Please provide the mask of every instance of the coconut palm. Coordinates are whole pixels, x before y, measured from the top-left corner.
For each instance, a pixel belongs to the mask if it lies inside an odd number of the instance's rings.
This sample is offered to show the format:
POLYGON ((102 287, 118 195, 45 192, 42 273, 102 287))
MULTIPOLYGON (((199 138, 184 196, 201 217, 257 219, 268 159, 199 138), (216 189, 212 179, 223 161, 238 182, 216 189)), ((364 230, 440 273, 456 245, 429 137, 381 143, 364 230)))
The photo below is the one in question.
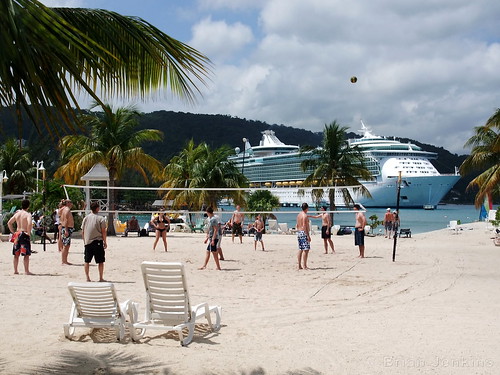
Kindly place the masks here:
POLYGON ((488 119, 485 125, 474 128, 475 133, 466 143, 464 147, 472 147, 470 155, 465 159, 460 168, 460 174, 465 175, 479 170, 480 174, 469 183, 467 190, 475 187, 479 189, 475 199, 475 206, 480 207, 487 195, 496 196, 500 195, 500 109, 497 109, 495 113, 488 119))
POLYGON ((85 92, 102 105, 96 91, 109 96, 122 95, 126 97, 138 95, 143 99, 154 95, 156 89, 169 88, 174 94, 193 102, 198 89, 195 82, 204 83, 204 79, 209 73, 210 60, 196 50, 164 33, 149 23, 137 17, 126 17, 111 11, 77 8, 49 8, 35 0, 2 0, 0 4, 0 22, 2 28, 0 42, 0 106, 15 106, 20 122, 22 107, 33 121, 42 120, 49 132, 61 133, 61 119, 70 130, 76 117, 74 107, 79 108, 76 93, 85 92))
POLYGON ((5 170, 7 174, 8 180, 4 182, 3 191, 4 194, 21 194, 25 191, 32 191, 36 182, 34 177, 36 170, 32 163, 28 148, 20 146, 18 141, 14 139, 8 139, 0 149, 0 170, 5 170))
MULTIPOLYGON (((153 141, 161 141, 164 135, 160 130, 151 129, 137 130, 139 113, 132 107, 124 107, 114 110, 107 104, 104 113, 84 115, 80 116, 80 122, 89 129, 88 135, 71 135, 63 137, 60 144, 63 163, 56 172, 55 176, 64 179, 66 183, 75 183, 97 163, 101 163, 109 170, 110 184, 112 189, 120 179, 125 170, 130 169, 137 171, 143 177, 145 182, 149 183, 148 173, 157 177, 161 169, 161 163, 153 157, 145 153, 141 146, 144 142, 153 141)), ((114 205, 116 194, 115 190, 111 189, 109 206, 111 210, 115 209, 114 205)), ((114 228, 111 224, 107 229, 114 228)))
MULTIPOLYGON (((258 213, 264 211, 272 211, 275 209, 280 207, 280 202, 278 197, 274 195, 268 190, 256 190, 248 196, 247 203, 247 207, 249 211, 253 211, 258 213)), ((267 219, 270 218, 274 219, 277 217, 273 214, 269 214, 263 213, 261 215, 264 225, 264 229, 267 219)))
MULTIPOLYGON (((350 147, 346 139, 346 132, 348 128, 340 126, 335 120, 330 124, 325 126, 323 137, 322 146, 318 148, 307 146, 301 148, 301 154, 309 156, 301 162, 301 166, 304 172, 310 171, 311 172, 304 181, 303 186, 320 187, 335 186, 339 187, 346 186, 355 186, 354 191, 366 196, 370 196, 368 190, 361 184, 360 180, 368 180, 372 179, 372 175, 365 166, 363 154, 357 147, 350 147)), ((324 189, 314 189, 311 194, 314 200, 319 203, 324 195, 324 189)), ((330 206, 330 210, 335 210, 335 189, 328 189, 328 195, 330 206)), ((354 203, 348 188, 341 188, 344 200, 348 204, 354 203)))
MULTIPOLYGON (((232 161, 227 158, 235 152, 231 148, 223 147, 213 150, 204 142, 195 147, 192 139, 179 154, 173 157, 171 161, 165 168, 163 173, 165 181, 160 187, 165 188, 236 188, 248 186, 247 180, 232 161)), ((186 206, 190 209, 199 209, 205 204, 217 209, 217 204, 220 199, 226 197, 232 198, 236 204, 243 204, 245 200, 245 193, 240 190, 233 191, 217 190, 197 190, 193 191, 183 190, 170 190, 163 196, 165 200, 174 200, 174 207, 186 206)))

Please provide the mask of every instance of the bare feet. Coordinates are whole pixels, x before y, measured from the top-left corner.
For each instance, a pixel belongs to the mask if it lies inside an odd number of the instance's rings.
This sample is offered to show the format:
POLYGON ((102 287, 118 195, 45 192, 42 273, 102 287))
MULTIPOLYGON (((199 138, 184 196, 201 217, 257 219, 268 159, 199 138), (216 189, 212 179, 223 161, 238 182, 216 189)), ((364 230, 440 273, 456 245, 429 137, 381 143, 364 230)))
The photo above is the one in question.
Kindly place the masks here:
POLYGON ((74 265, 71 263, 67 262, 63 262, 62 265, 74 265))
POLYGON ((85 281, 90 282, 91 282, 91 279, 88 279, 85 281))
POLYGON ((221 268, 217 268, 217 270, 221 271, 221 268))
POLYGON ((34 273, 30 272, 25 272, 25 275, 34 275, 34 273))
POLYGON ((202 270, 207 269, 205 268, 207 267, 203 266, 197 269, 202 270))
POLYGON ((99 282, 108 282, 104 279, 100 279, 99 282))

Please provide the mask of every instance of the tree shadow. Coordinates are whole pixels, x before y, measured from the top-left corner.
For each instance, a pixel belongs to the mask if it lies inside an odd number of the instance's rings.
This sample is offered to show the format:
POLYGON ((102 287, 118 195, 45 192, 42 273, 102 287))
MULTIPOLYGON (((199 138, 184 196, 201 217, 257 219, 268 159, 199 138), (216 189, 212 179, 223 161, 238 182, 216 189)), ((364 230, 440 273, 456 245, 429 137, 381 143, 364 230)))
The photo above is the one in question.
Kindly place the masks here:
MULTIPOLYGON (((85 375, 89 374, 98 375, 149 374, 170 375, 177 375, 177 372, 167 367, 162 363, 151 361, 151 358, 138 356, 134 354, 119 352, 115 350, 109 350, 99 354, 84 353, 75 351, 68 351, 60 353, 58 357, 51 363, 20 372, 20 374, 31 375, 31 374, 46 375, 65 375, 69 374, 78 375, 85 375)), ((209 371, 200 373, 200 375, 268 375, 272 374, 261 367, 249 370, 240 370, 236 372, 228 370, 223 372, 217 371, 218 372, 209 371)), ((311 368, 306 368, 301 370, 293 370, 281 373, 283 375, 324 375, 324 374, 311 368)), ((6 361, 0 358, 0 373, 5 367, 6 361)))

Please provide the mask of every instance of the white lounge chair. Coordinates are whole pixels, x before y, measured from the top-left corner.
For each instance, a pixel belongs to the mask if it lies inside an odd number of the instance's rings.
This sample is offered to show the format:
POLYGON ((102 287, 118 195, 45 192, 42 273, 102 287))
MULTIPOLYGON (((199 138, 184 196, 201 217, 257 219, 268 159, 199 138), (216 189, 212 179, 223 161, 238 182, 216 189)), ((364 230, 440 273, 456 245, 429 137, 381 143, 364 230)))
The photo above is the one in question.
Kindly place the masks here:
POLYGON ((289 231, 288 224, 286 223, 278 223, 278 232, 281 234, 290 234, 290 229, 289 231))
POLYGON ((275 234, 279 232, 279 227, 276 219, 270 219, 266 222, 268 222, 268 228, 266 232, 268 234, 275 234))
POLYGON ((221 306, 210 306, 205 302, 192 307, 190 303, 185 273, 183 264, 178 262, 143 262, 141 266, 146 292, 146 306, 145 317, 143 321, 138 321, 137 314, 137 305, 129 303, 130 328, 131 336, 134 341, 140 340, 144 335, 147 329, 157 329, 165 331, 177 331, 182 346, 188 345, 192 340, 196 323, 198 318, 205 317, 211 329, 215 331, 220 330, 221 314, 221 306), (189 330, 185 339, 183 333, 184 327, 189 330), (216 319, 213 325, 211 317, 212 312, 216 319))
POLYGON ((79 283, 69 282, 68 288, 73 300, 69 322, 63 325, 65 335, 69 340, 73 337, 76 327, 99 328, 114 328, 116 331, 117 339, 123 340, 125 333, 125 314, 131 304, 128 300, 121 305, 119 304, 113 283, 103 282, 95 282, 79 283))
POLYGON ((455 234, 458 234, 459 227, 458 226, 458 221, 456 220, 451 220, 449 223, 448 228, 453 231, 454 231, 455 234))

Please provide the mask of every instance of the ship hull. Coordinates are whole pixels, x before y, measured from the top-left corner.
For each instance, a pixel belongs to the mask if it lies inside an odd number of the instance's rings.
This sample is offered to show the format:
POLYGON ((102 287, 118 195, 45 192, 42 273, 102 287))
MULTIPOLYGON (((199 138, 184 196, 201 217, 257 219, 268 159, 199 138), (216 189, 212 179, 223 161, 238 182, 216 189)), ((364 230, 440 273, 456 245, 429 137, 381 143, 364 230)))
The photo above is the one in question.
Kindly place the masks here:
MULTIPOLYGON (((445 195, 449 192, 460 177, 459 175, 442 175, 438 176, 403 178, 401 186, 400 199, 400 208, 413 208, 436 207, 445 195)), ((397 204, 397 178, 379 182, 368 182, 363 185, 370 191, 371 198, 364 197, 351 190, 350 192, 354 202, 359 203, 366 207, 395 207, 397 204)), ((274 188, 270 191, 279 198, 281 206, 299 206, 305 202, 313 206, 315 205, 311 197, 311 189, 303 188, 288 187, 286 188, 274 188)), ((339 207, 346 206, 339 188, 337 188, 335 205, 339 207)), ((326 193, 321 201, 328 202, 328 197, 326 193)))

